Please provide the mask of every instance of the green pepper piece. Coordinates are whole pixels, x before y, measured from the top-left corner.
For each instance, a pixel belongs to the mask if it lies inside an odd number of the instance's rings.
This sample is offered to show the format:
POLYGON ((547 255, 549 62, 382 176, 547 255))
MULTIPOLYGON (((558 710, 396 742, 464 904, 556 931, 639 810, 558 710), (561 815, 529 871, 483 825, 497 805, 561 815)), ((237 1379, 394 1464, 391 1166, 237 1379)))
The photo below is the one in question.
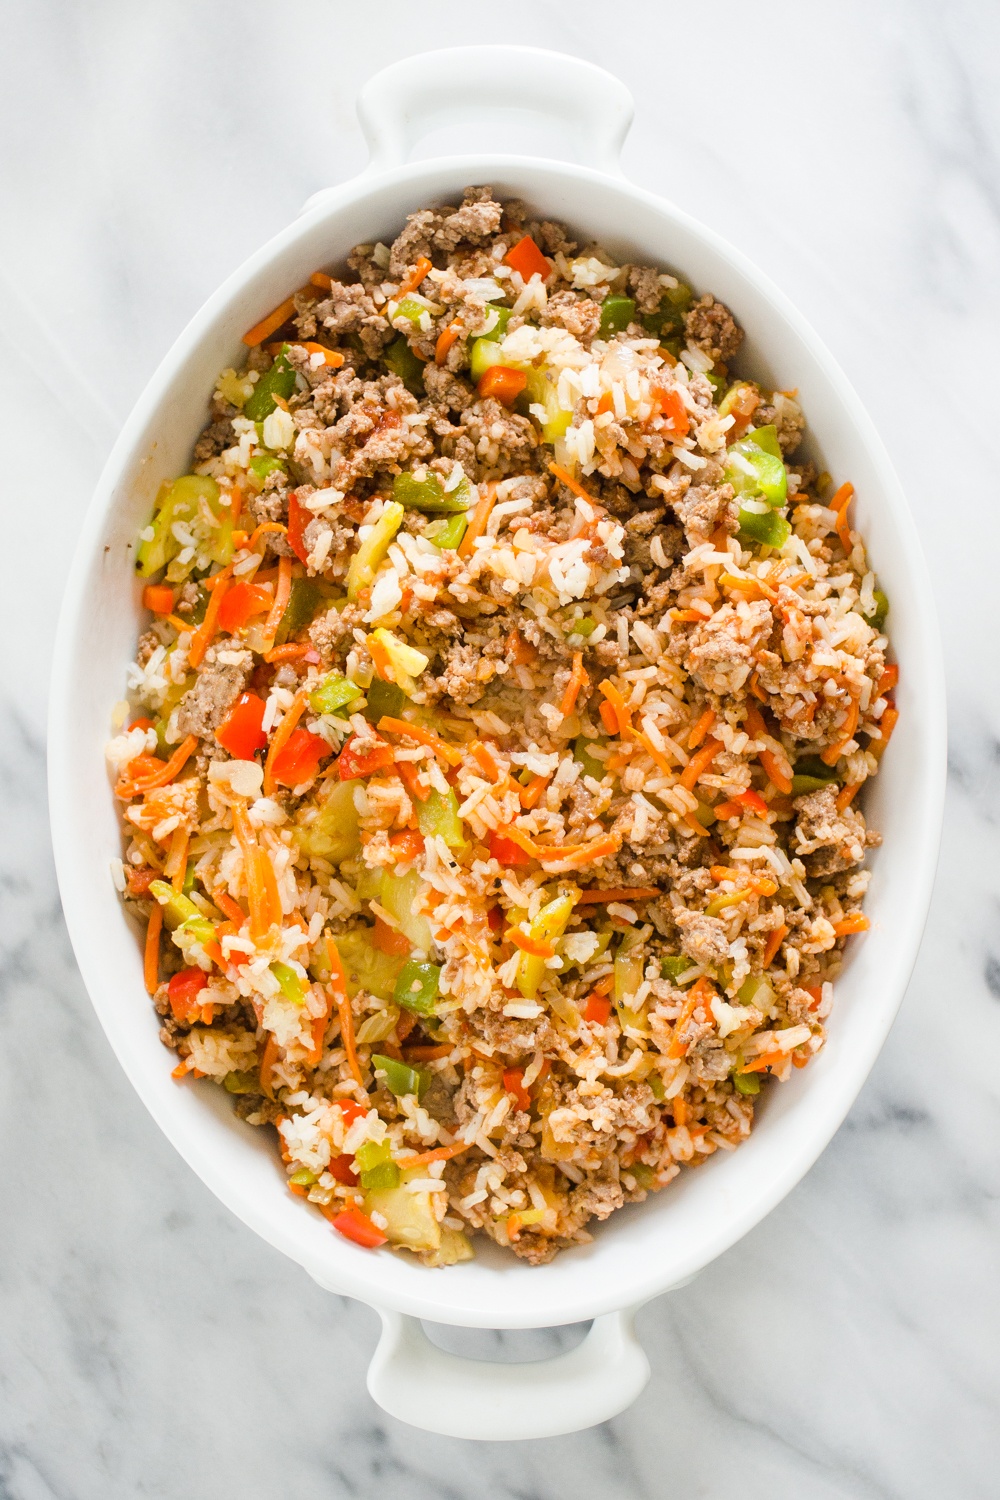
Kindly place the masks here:
POLYGON ((153 536, 141 542, 138 550, 136 565, 141 576, 148 577, 162 568, 180 553, 183 544, 173 535, 172 527, 178 521, 192 527, 198 520, 200 503, 203 499, 215 515, 221 518, 222 524, 213 531, 210 545, 206 549, 211 559, 225 566, 232 558, 232 525, 229 505, 221 506, 219 486, 212 477, 200 475, 185 475, 170 483, 164 483, 157 494, 152 525, 153 536))
POLYGON ((477 385, 488 369, 494 365, 505 363, 500 340, 491 336, 477 338, 472 343, 470 353, 470 376, 473 383, 477 385))
POLYGON ((599 337, 606 338, 608 335, 624 331, 635 319, 636 304, 634 299, 613 293, 605 299, 602 305, 601 319, 598 332, 599 337))
POLYGON ((503 306, 498 306, 491 304, 490 311, 498 313, 498 321, 485 336, 492 340, 501 340, 505 335, 509 321, 513 314, 513 309, 503 306))
POLYGON ((461 513, 446 519, 438 520, 430 524, 424 533, 425 538, 441 550, 457 550, 468 526, 468 513, 461 513))
POLYGON ((396 1163, 390 1161, 360 1175, 361 1186, 367 1191, 377 1191, 397 1188, 400 1181, 400 1169, 396 1163))
POLYGON ((398 718, 409 701, 406 695, 398 684, 384 681, 374 677, 367 691, 367 705, 363 711, 365 718, 376 726, 384 716, 398 718))
POLYGON ((276 644, 283 645, 289 636, 303 629, 310 624, 326 600, 320 580, 303 577, 292 579, 289 599, 275 635, 276 644))
POLYGON ((663 1102, 665 1098, 665 1088, 662 1079, 658 1073, 654 1072, 649 1074, 646 1080, 655 1098, 659 1102, 663 1102))
POLYGON ((210 594, 199 582, 196 586, 196 598, 190 612, 181 617, 193 625, 201 624, 204 619, 210 594))
POLYGON ((590 748, 591 743, 604 744, 603 740, 591 740, 581 734, 574 741, 573 747, 574 759, 583 766, 583 774, 593 777, 600 782, 607 772, 606 764, 590 753, 590 748))
POLYGON ((739 536, 741 543, 757 543, 776 549, 783 548, 791 532, 791 526, 786 519, 772 510, 764 513, 751 512, 741 508, 739 512, 740 531, 739 536))
POLYGON ((270 971, 278 982, 279 986, 284 997, 297 1006, 302 1006, 305 1001, 305 988, 302 981, 292 968, 282 962, 276 961, 270 965, 270 971))
POLYGON ((182 894, 189 897, 196 884, 196 861, 190 859, 186 865, 184 880, 182 886, 182 894))
POLYGON ((424 305, 407 295, 397 305, 392 318, 402 316, 414 323, 418 323, 427 309, 424 305))
POLYGON ((163 908, 164 925, 172 932, 183 928, 199 943, 214 940, 215 926, 188 897, 177 891, 163 881, 157 880, 150 883, 150 892, 163 908))
POLYGON ((747 1073, 733 1072, 733 1082, 737 1092, 745 1096, 756 1096, 760 1091, 760 1082, 758 1073, 747 1073))
POLYGON ((747 433, 746 438, 763 451, 783 462, 783 454, 774 423, 769 425, 753 429, 747 433))
POLYGON ((303 1186, 307 1187, 315 1184, 317 1180, 316 1175, 308 1169, 302 1168, 297 1171, 288 1178, 288 1182, 297 1186, 303 1186))
POLYGON ((414 1095, 419 1099, 430 1085, 431 1076, 428 1070, 411 1067, 404 1063, 380 1054, 372 1054, 370 1061, 374 1070, 385 1073, 385 1084, 389 1091, 397 1097, 414 1095))
POLYGON ((253 392, 244 405, 243 415, 253 421, 262 421, 277 408, 276 396, 286 400, 293 394, 296 382, 296 372, 287 359, 289 344, 284 344, 269 369, 263 373, 254 385, 253 392))
POLYGON ((363 690, 350 680, 336 673, 330 673, 313 690, 309 696, 309 702, 315 714, 335 714, 347 705, 363 696, 363 690))
POLYGON ((597 627, 597 622, 595 618, 591 616, 586 616, 573 621, 571 628, 568 632, 568 635, 577 635, 588 638, 597 627))
POLYGON ((467 511, 472 501, 471 490, 467 479, 463 477, 451 492, 446 492, 440 478, 435 474, 428 472, 423 480, 417 480, 411 471, 404 471, 395 477, 393 484, 393 499, 402 506, 426 512, 444 514, 467 511))
POLYGON ((412 351, 405 336, 401 335, 383 351, 382 358, 389 371, 399 377, 413 395, 424 396, 423 364, 412 351))
MULTIPOLYGON (((676 287, 665 289, 658 308, 653 313, 644 315, 641 320, 646 330, 662 339, 664 335, 683 333, 684 316, 690 306, 693 296, 692 288, 680 283, 676 287)), ((678 338, 678 351, 681 342, 678 338)))
POLYGON ((794 774, 791 780, 791 797, 796 798, 820 790, 834 783, 828 779, 822 779, 808 775, 794 774))
POLYGON ((695 967, 693 961, 685 955, 669 956, 661 960, 661 973, 662 977, 676 983, 680 975, 685 973, 695 967))
POLYGON ((418 829, 425 837, 439 834, 450 849, 463 848, 466 842, 462 822, 458 815, 458 802, 454 790, 450 787, 447 796, 434 789, 425 800, 417 805, 418 829))
POLYGON ((389 502, 352 559, 348 571, 348 597, 351 602, 356 602, 362 589, 370 587, 380 564, 386 555, 405 514, 404 508, 397 502, 389 502))
POLYGON ((252 1094, 260 1092, 259 1074, 243 1071, 233 1071, 224 1076, 223 1085, 226 1090, 233 1094, 252 1094))
POLYGON ((834 770, 828 766, 819 756, 804 756, 797 760, 793 769, 794 773, 819 780, 825 783, 835 782, 840 779, 834 770))
POLYGON ((435 1015, 436 1003, 439 993, 440 967, 427 962, 409 960, 402 969, 396 983, 393 997, 395 1004, 421 1016, 435 1015))
POLYGON ((656 1174, 653 1168, 644 1163, 634 1163, 622 1170, 631 1174, 635 1180, 638 1188, 648 1190, 654 1181, 656 1174))
MULTIPOLYGON (((787 495, 787 474, 779 452, 778 456, 757 443, 758 432, 730 446, 723 478, 731 484, 739 497, 763 496, 769 506, 776 509, 784 505, 787 495)), ((766 442, 770 442, 774 429, 759 429, 766 442)), ((773 445, 778 446, 775 433, 773 445)))
POLYGON ((881 631, 889 611, 889 600, 883 591, 876 588, 873 592, 876 607, 873 615, 869 617, 872 626, 881 631))
POLYGON ((271 453, 257 453, 250 458, 249 467, 251 472, 259 482, 259 486, 262 490, 268 474, 276 470, 287 472, 287 462, 271 453))
POLYGON ((713 403, 718 404, 724 395, 726 388, 726 380, 712 372, 704 372, 706 379, 712 388, 713 396, 713 403))

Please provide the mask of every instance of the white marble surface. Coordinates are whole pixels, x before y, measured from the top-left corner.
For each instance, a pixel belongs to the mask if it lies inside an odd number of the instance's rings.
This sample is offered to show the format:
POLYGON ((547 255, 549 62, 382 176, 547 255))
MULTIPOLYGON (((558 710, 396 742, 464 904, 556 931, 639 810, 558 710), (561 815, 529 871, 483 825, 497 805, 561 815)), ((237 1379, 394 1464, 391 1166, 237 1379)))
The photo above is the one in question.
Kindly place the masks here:
MULTIPOLYGON (((0 1495, 5 1500, 207 1500, 222 1496, 522 1497, 539 1500, 744 1496, 746 1500, 993 1497, 1000 1493, 998 1278, 1000 943, 997 938, 998 735, 994 558, 1000 541, 993 366, 1000 329, 1000 111, 995 88, 1000 22, 989 0, 816 4, 715 0, 711 6, 510 0, 500 14, 454 2, 351 7, 333 0, 131 3, 5 0, 0 301, 0 407, 6 559, 3 610, 2 1000, 0 1004, 0 1495), (352 92, 381 62, 441 44, 526 38, 601 62, 626 80, 639 107, 625 167, 743 246, 790 294, 831 345, 878 422, 933 554, 948 663, 953 764, 940 876, 921 958, 898 1024, 848 1121, 812 1173, 772 1216, 689 1287, 648 1307, 639 1319, 654 1378, 631 1412, 597 1430, 553 1441, 481 1446, 419 1434, 383 1416, 363 1388, 377 1321, 367 1309, 329 1296, 227 1214, 162 1139, 120 1071, 88 1005, 62 925, 49 852, 43 779, 46 680, 56 601, 85 503, 118 427, 173 336, 226 272, 293 215, 308 193, 364 164, 352 92)), ((551 1351, 567 1334, 507 1335, 509 1347, 551 1351)))

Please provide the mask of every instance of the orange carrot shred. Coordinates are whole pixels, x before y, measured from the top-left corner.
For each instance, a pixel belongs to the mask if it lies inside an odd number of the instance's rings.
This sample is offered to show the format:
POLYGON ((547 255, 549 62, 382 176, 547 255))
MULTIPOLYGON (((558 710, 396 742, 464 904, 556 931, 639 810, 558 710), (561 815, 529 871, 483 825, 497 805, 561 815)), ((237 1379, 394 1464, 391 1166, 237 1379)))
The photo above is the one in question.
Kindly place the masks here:
POLYGON ((406 736, 432 749, 452 766, 459 766, 464 758, 464 752, 458 748, 449 744, 433 732, 422 726, 388 716, 384 716, 379 720, 379 730, 406 736))
POLYGON ((687 748, 692 751, 698 747, 704 740, 708 732, 712 727, 716 718, 715 710, 708 709, 702 714, 693 726, 687 740, 687 748))
POLYGON ((243 343, 252 348, 258 346, 290 318, 295 309, 294 296, 288 298, 259 323, 249 330, 243 337, 243 343))
POLYGON ((787 925, 783 924, 771 932, 762 956, 762 969, 766 971, 778 952, 782 942, 789 932, 787 925))
POLYGON ((120 799, 125 800, 167 784, 174 779, 197 748, 198 740, 196 735, 188 735, 171 757, 154 773, 138 777, 131 782, 123 778, 116 784, 115 793, 120 799))
POLYGON ((287 742, 307 706, 309 697, 309 689, 305 686, 299 690, 285 714, 279 727, 275 732, 270 744, 264 771, 263 792, 264 796, 271 796, 274 788, 273 769, 276 759, 287 742))
POLYGON ((233 565, 231 564, 212 579, 212 593, 207 605, 204 620, 193 636, 189 652, 189 663, 192 668, 198 668, 218 628, 218 616, 222 601, 231 583, 233 565))
POLYGON ((329 986, 339 1013, 342 1040, 351 1072, 359 1086, 363 1087, 363 1077, 357 1056, 352 1008, 346 991, 346 978, 340 956, 332 936, 328 933, 326 937, 326 946, 330 973, 329 986))
POLYGON ((278 566, 278 579, 275 592, 274 602, 265 622, 262 633, 266 641, 272 644, 289 600, 291 589, 291 578, 292 562, 290 558, 281 556, 278 566))
POLYGON ((573 493, 586 501, 597 510, 603 510, 599 502, 562 467, 551 461, 548 466, 549 471, 566 487, 573 493))
POLYGON ((158 987, 159 943, 163 920, 163 909, 157 902, 151 911, 147 929, 144 950, 144 978, 145 986, 149 994, 153 995, 158 987))
POLYGON ((392 300, 398 302, 416 290, 426 277, 428 273, 432 268, 432 263, 427 257, 419 257, 412 271, 400 285, 398 290, 392 300))
POLYGON ((576 652, 573 657, 573 668, 560 707, 564 718, 572 712, 581 689, 589 685, 589 676, 583 667, 583 652, 576 652))
POLYGON ((680 785, 692 792, 698 780, 710 767, 723 748, 722 742, 710 738, 691 758, 679 778, 680 785))
POLYGON ((475 541, 484 531, 495 502, 498 482, 492 481, 487 483, 474 510, 458 550, 458 557, 467 558, 472 557, 475 541))
POLYGON ((459 336, 462 330, 462 324, 456 321, 448 325, 440 334, 437 340, 435 350, 435 363, 440 366, 445 362, 448 352, 459 336))

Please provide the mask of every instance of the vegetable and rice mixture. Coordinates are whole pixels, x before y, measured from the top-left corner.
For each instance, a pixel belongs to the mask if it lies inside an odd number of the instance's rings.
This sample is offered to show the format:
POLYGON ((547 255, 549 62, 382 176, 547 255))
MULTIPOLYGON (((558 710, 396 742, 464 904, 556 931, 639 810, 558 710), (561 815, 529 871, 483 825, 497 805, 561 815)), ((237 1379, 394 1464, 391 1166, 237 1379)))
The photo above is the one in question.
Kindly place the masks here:
POLYGON ((152 625, 142 637, 109 751, 128 836, 116 879, 129 907, 146 922, 145 977, 181 1076, 210 1077, 229 1091, 243 1119, 276 1128, 289 1186, 359 1245, 404 1247, 435 1267, 470 1258, 476 1232, 536 1264, 589 1237, 586 1226, 747 1138, 763 1080, 787 1078, 819 1051, 846 938, 864 930, 865 848, 878 842, 852 800, 877 767, 896 719, 883 627, 887 608, 848 515, 853 490, 792 461, 805 423, 794 392, 768 391, 732 371, 743 336, 728 308, 657 268, 628 264, 478 187, 459 205, 413 213, 395 243, 356 246, 343 277, 320 272, 246 336, 246 368, 222 371, 190 473, 162 487, 137 553, 152 625))

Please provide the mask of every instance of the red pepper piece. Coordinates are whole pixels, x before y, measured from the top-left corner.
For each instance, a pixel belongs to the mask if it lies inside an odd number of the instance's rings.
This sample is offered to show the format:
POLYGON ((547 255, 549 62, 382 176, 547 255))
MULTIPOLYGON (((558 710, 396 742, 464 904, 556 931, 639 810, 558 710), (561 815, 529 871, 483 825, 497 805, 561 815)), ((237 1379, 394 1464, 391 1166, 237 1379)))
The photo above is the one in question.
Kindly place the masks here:
POLYGON ((291 789, 312 779, 317 773, 321 761, 331 754, 330 745, 320 737, 299 726, 292 733, 286 743, 275 757, 270 771, 275 780, 291 789))
POLYGON ((609 1019, 611 1010, 611 1001, 607 996, 594 992, 589 997, 583 1012, 583 1019, 589 1023, 594 1023, 602 1025, 606 1025, 609 1019))
POLYGON ((519 243, 511 248, 504 258, 505 263, 520 274, 524 282, 528 282, 533 274, 538 273, 544 282, 551 273, 553 267, 530 236, 525 236, 519 243))
POLYGON ((163 616, 172 614, 174 606, 174 592, 172 588, 166 585, 157 585, 149 584, 143 589, 142 602, 144 607, 155 614, 163 616))
POLYGON ((505 405, 510 406, 527 386, 527 376, 525 372, 500 365, 493 365, 487 369, 477 385, 478 394, 483 398, 492 397, 505 405))
POLYGON ((513 1096, 518 1110, 526 1111, 530 1109, 531 1097, 523 1085, 524 1074, 522 1069, 513 1069, 503 1072, 503 1083, 505 1091, 513 1096))
POLYGON ((348 1154, 343 1154, 332 1158, 326 1169, 338 1182, 350 1186, 357 1185, 358 1177, 352 1166, 352 1157, 348 1154))
POLYGON ((345 743, 337 762, 338 771, 341 781, 368 776, 377 770, 393 763, 394 755, 392 746, 380 739, 365 738, 362 742, 357 735, 352 735, 345 743))
POLYGON ((263 748, 267 742, 267 736, 261 726, 266 706, 264 701, 253 693, 245 692, 237 700, 216 732, 216 739, 234 758, 244 760, 252 759, 256 751, 263 748))
POLYGON ((502 866, 523 866, 532 863, 532 858, 521 846, 502 834, 495 832, 491 834, 489 842, 489 852, 491 857, 496 859, 502 866))
POLYGON ((192 967, 175 974, 169 982, 168 992, 171 1009, 175 1019, 181 1023, 188 1023, 200 1017, 201 1005, 197 997, 208 982, 207 975, 199 967, 192 967))
POLYGON ((300 561, 307 565, 309 550, 304 537, 306 527, 314 518, 312 512, 299 503, 294 493, 289 498, 287 537, 288 543, 300 561))
POLYGON ((220 628, 227 633, 232 633, 246 624, 249 619, 258 614, 267 614, 274 602, 272 594, 261 586, 252 584, 245 581, 239 581, 230 587, 221 602, 218 616, 220 628))
POLYGON ((370 1218, 357 1208, 352 1208, 343 1211, 332 1220, 333 1228, 346 1238, 366 1248, 376 1248, 387 1242, 387 1236, 377 1228, 370 1218))

